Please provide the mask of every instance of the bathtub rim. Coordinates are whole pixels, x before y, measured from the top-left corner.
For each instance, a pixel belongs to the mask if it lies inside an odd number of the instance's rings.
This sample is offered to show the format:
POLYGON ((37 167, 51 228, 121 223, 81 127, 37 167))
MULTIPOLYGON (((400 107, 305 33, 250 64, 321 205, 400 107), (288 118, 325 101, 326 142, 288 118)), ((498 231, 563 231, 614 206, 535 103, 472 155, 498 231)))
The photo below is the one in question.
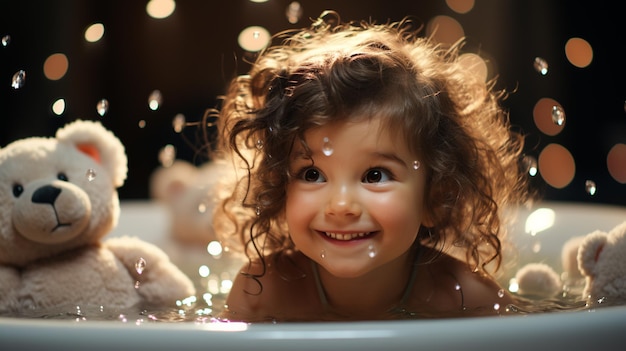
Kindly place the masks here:
POLYGON ((479 317, 407 321, 315 322, 265 324, 229 323, 209 323, 205 324, 156 322, 137 325, 115 321, 84 321, 23 319, 0 316, 0 344, 11 349, 24 349, 69 347, 78 349, 107 350, 118 348, 135 349, 168 350, 207 347, 222 350, 293 350, 295 346, 298 350, 349 349, 367 350, 420 348, 419 349, 495 349, 518 350, 541 349, 594 349, 604 345, 616 347, 626 342, 626 306, 612 306, 580 311, 544 313, 528 315, 497 317, 479 317))

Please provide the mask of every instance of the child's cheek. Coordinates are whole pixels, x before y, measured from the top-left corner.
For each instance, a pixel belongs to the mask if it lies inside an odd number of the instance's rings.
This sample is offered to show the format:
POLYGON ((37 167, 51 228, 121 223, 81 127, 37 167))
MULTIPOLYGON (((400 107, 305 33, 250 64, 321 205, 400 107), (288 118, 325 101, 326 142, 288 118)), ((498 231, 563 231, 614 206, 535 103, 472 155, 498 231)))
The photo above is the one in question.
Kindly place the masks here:
POLYGON ((387 229, 414 231, 416 232, 419 228, 422 216, 422 207, 417 205, 413 197, 405 196, 409 193, 395 192, 387 194, 377 194, 376 198, 368 200, 369 214, 373 217, 382 225, 387 227, 387 229))

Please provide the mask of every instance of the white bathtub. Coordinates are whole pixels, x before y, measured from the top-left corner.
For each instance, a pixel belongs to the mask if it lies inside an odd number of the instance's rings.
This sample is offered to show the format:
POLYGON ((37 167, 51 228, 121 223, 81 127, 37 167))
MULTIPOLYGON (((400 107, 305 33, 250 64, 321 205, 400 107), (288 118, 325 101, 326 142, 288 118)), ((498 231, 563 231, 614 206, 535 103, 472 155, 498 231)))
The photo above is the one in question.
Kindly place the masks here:
MULTIPOLYGON (((543 313, 516 316, 381 322, 346 322, 258 324, 232 323, 122 323, 118 321, 104 321, 90 320, 79 322, 69 320, 29 319, 0 317, 0 350, 69 349, 110 350, 156 350, 197 349, 222 350, 396 350, 400 349, 475 350, 525 350, 554 349, 565 350, 622 348, 626 342, 626 305, 571 312, 543 313)), ((541 203, 535 209, 520 211, 517 223, 513 225, 512 240, 524 251, 519 262, 542 261, 560 269, 560 248, 568 238, 600 229, 607 231, 626 219, 626 207, 559 203, 541 203), (555 214, 553 225, 533 236, 526 233, 526 217, 538 207, 553 209, 555 214)), ((131 234, 167 247, 168 214, 165 209, 153 203, 143 202, 124 202, 120 222, 113 235, 131 234)), ((180 253, 171 248, 172 257, 178 261, 180 253)))

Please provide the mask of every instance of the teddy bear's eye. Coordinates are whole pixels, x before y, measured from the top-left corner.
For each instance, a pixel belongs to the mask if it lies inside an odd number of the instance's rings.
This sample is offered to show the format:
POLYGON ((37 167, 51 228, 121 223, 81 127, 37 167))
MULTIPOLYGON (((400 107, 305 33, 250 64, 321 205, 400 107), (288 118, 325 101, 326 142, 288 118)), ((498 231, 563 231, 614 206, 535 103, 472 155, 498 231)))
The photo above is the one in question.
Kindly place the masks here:
POLYGON ((16 197, 18 197, 23 193, 24 189, 22 185, 20 184, 14 184, 13 187, 12 192, 13 190, 13 195, 16 197))
POLYGON ((61 172, 57 174, 57 179, 64 181, 69 181, 69 180, 66 174, 62 172, 61 172))

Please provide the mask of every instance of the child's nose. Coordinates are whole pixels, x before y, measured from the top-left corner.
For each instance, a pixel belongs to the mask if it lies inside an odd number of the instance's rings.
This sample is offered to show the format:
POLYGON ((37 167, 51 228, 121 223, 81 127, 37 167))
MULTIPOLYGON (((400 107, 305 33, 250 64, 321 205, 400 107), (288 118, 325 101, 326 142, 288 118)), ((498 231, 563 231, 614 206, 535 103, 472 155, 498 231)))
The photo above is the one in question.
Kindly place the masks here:
POLYGON ((362 212, 361 206, 353 191, 346 186, 342 186, 331 193, 326 209, 326 215, 345 216, 360 216, 362 212))

